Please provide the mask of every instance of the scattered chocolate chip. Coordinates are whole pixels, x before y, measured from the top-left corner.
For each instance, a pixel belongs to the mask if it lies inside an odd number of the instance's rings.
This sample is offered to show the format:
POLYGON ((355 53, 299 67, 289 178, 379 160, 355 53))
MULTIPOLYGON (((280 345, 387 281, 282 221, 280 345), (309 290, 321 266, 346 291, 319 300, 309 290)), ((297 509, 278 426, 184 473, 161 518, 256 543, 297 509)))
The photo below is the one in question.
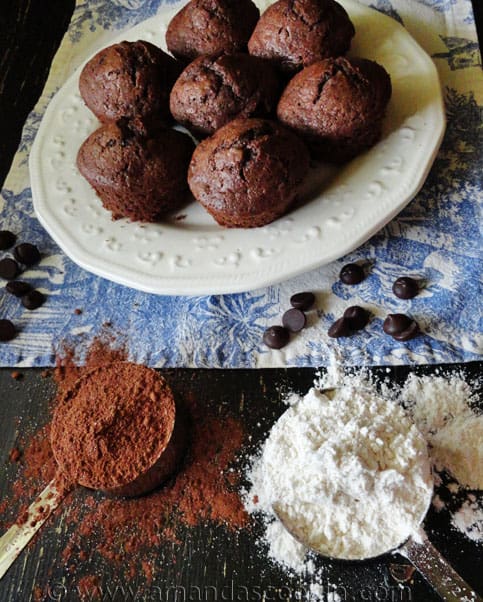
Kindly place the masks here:
POLYGON ((309 309, 314 305, 315 301, 315 295, 311 292, 300 292, 302 293, 297 293, 293 295, 290 299, 290 303, 292 307, 303 311, 307 311, 309 309))
POLYGON ((21 297, 23 296, 32 290, 31 286, 28 282, 13 280, 6 283, 6 290, 11 294, 17 297, 21 297))
POLYGON ((16 235, 10 231, 6 230, 1 230, 0 233, 0 250, 4 250, 9 248, 13 246, 15 243, 16 239, 16 235))
POLYGON ((82 310, 83 309, 77 308, 75 309, 74 310, 74 314, 77 315, 81 315, 83 313, 82 310))
POLYGON ((360 330, 365 327, 369 320, 369 313, 363 308, 359 306, 351 306, 344 311, 343 317, 348 321, 349 325, 352 330, 360 330))
POLYGON ((409 277, 399 277, 394 283, 392 289, 394 293, 398 298, 405 299, 410 299, 414 297, 418 294, 419 290, 419 286, 418 282, 414 279, 409 277))
POLYGON ((8 341, 14 338, 16 333, 16 329, 11 321, 6 319, 0 319, 0 341, 8 341))
POLYGON ((407 341, 417 336, 420 331, 417 322, 405 314, 389 314, 386 318, 383 324, 383 328, 384 332, 391 335, 395 340, 402 341, 407 341))
POLYGON ((364 269, 359 265, 354 263, 350 263, 343 266, 340 272, 340 280, 346 284, 353 285, 357 284, 363 281, 365 277, 364 269))
POLYGON ((414 338, 420 333, 419 327, 416 321, 412 320, 410 326, 402 332, 393 334, 393 339, 404 342, 414 338))
POLYGON ((23 374, 19 371, 16 370, 11 373, 11 378, 15 380, 20 380, 23 378, 23 374))
POLYGON ((328 335, 333 338, 337 338, 350 336, 351 332, 351 328, 349 322, 346 318, 342 317, 335 321, 330 327, 328 331, 328 335))
POLYGON ((410 326, 412 321, 410 317, 404 314, 389 314, 384 321, 383 325, 383 329, 386 334, 392 335, 400 333, 406 330, 410 326))
POLYGON ((16 278, 20 272, 20 268, 15 260, 8 257, 0 260, 0 277, 8 280, 12 280, 16 278))
POLYGON ((45 296, 37 289, 32 290, 22 297, 21 302, 24 307, 29 310, 34 310, 41 306, 45 301, 45 296))
POLYGON ((271 348, 275 349, 279 349, 285 346, 289 341, 290 336, 288 330, 281 326, 271 326, 265 330, 263 336, 263 340, 266 345, 271 348))
POLYGON ((22 243, 14 248, 14 256, 16 260, 28 266, 34 265, 34 264, 39 262, 41 258, 40 253, 37 247, 30 243, 22 243))
POLYGON ((284 313, 282 317, 282 323, 284 327, 290 331, 295 333, 301 331, 305 327, 306 323, 306 317, 302 310, 296 308, 292 308, 284 313))

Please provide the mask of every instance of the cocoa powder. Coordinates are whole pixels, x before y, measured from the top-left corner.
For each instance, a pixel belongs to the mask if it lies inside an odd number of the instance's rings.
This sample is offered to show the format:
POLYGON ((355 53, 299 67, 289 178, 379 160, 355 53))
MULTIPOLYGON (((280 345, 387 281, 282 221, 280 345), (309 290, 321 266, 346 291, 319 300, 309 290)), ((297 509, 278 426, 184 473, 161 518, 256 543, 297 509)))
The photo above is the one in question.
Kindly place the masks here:
POLYGON ((132 483, 154 466, 166 448, 173 432, 175 420, 175 404, 171 390, 164 379, 155 370, 127 362, 115 362, 93 369, 79 379, 58 400, 51 427, 51 441, 55 458, 63 473, 73 482, 93 489, 114 490, 132 483))
POLYGON ((15 447, 13 448, 12 448, 9 454, 9 461, 12 462, 17 462, 19 461, 21 457, 21 453, 19 449, 15 447))
POLYGON ((59 348, 56 358, 56 367, 54 371, 54 378, 58 388, 57 399, 73 387, 77 380, 91 370, 116 361, 128 361, 128 352, 119 338, 121 336, 110 330, 109 326, 105 325, 101 334, 88 344, 86 350, 83 344, 72 346, 63 343, 59 348))
MULTIPOLYGON (((215 399, 212 404, 200 403, 195 394, 191 394, 180 401, 189 422, 189 444, 184 461, 178 473, 162 487, 143 497, 128 499, 110 499, 97 492, 91 493, 81 487, 68 494, 63 504, 48 521, 46 525, 54 523, 62 512, 69 529, 69 539, 58 561, 59 566, 63 565, 78 578, 92 570, 102 560, 112 563, 128 578, 132 575, 144 575, 146 581, 152 579, 163 543, 170 541, 174 547, 186 540, 186 529, 205 523, 220 524, 231 532, 247 527, 249 519, 238 495, 239 473, 231 468, 238 456, 244 440, 244 430, 240 420, 221 410, 215 399)), ((54 476, 57 469, 50 444, 50 424, 46 424, 28 441, 22 442, 23 454, 22 471, 13 486, 11 498, 4 507, 3 525, 13 522, 20 505, 29 503, 54 476)), ((118 345, 115 337, 102 337, 94 341, 83 356, 81 366, 75 352, 67 348, 60 354, 54 374, 58 393, 53 405, 57 405, 80 377, 92 370, 113 362, 127 360, 127 351, 118 345)), ((47 581, 40 584, 45 592, 48 585, 47 581)), ((40 591, 36 587, 36 598, 40 591)))
POLYGON ((100 600, 102 597, 102 593, 100 587, 101 585, 101 581, 98 576, 94 575, 84 575, 77 583, 76 589, 78 593, 81 600, 100 600))
POLYGON ((248 525, 248 518, 238 494, 238 475, 228 471, 243 442, 243 428, 237 420, 229 416, 207 417, 193 400, 189 403, 192 421, 190 445, 184 465, 171 482, 147 496, 125 500, 103 498, 96 502, 91 496, 81 508, 82 515, 78 523, 78 529, 65 549, 62 558, 66 563, 82 550, 91 537, 95 537, 95 548, 93 552, 119 565, 129 562, 128 568, 133 566, 136 556, 141 563, 141 569, 156 558, 159 547, 163 541, 181 542, 180 528, 191 527, 208 522, 221 524, 233 532, 248 525), (226 437, 228 431, 231 437, 226 437))

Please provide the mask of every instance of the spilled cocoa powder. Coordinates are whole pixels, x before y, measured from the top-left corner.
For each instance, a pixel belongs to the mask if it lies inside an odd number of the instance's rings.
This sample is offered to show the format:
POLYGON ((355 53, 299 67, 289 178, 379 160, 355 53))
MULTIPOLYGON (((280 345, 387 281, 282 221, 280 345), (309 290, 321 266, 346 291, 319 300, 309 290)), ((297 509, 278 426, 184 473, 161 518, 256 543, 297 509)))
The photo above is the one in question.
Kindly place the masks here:
POLYGON ((81 599, 93 600, 102 599, 101 581, 98 576, 94 575, 84 575, 77 583, 77 590, 81 599))
POLYGON ((15 448, 12 448, 9 454, 9 461, 14 463, 20 461, 21 457, 21 452, 18 448, 14 447, 15 448))
MULTIPOLYGON (((240 475, 232 466, 238 457, 244 441, 244 430, 241 421, 221 410, 218 404, 200 403, 194 392, 179 400, 189 423, 188 448, 182 465, 178 473, 162 487, 145 496, 128 499, 113 498, 79 487, 69 493, 47 524, 55 525, 61 515, 69 533, 68 542, 58 560, 59 565, 63 564, 74 579, 80 578, 91 562, 103 561, 114 564, 118 573, 123 573, 126 578, 142 575, 148 584, 153 577, 160 554, 160 546, 168 541, 174 547, 184 541, 186 530, 205 523, 222 525, 231 532, 248 527, 249 521, 238 492, 240 475)), ((21 505, 27 506, 56 473, 57 467, 49 441, 50 427, 49 422, 23 444, 22 471, 13 485, 11 498, 3 508, 9 516, 0 522, 3 529, 15 520, 8 511, 21 505)), ((59 358, 53 374, 57 387, 57 394, 52 409, 80 377, 95 368, 128 359, 126 350, 115 346, 115 341, 98 338, 91 344, 81 366, 77 364, 76 353, 66 348, 59 358)), ((90 577, 84 577, 82 584, 90 583, 90 577)), ((42 529, 36 537, 41 537, 42 529)))

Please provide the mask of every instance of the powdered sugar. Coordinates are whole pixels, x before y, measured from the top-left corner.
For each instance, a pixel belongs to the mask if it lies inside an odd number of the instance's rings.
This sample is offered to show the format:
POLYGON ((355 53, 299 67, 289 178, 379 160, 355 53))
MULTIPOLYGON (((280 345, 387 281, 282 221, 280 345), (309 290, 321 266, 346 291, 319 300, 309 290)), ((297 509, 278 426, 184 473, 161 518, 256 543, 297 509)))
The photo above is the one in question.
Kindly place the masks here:
POLYGON ((327 591, 325 587, 318 583, 312 583, 309 589, 310 600, 323 600, 326 602, 341 602, 342 598, 336 591, 327 591))
POLYGON ((271 559, 277 562, 279 558, 283 558, 286 566, 298 573, 306 571, 306 558, 307 550, 305 546, 294 539, 284 527, 279 520, 274 520, 266 526, 266 538, 269 543, 269 547, 268 554, 271 559))
POLYGON ((483 539, 483 507, 471 493, 469 497, 454 514, 451 521, 453 525, 470 539, 476 542, 481 542, 483 539))
MULTIPOLYGON (((297 404, 290 407, 274 426, 265 444, 258 468, 251 474, 259 504, 266 510, 275 504, 285 523, 298 538, 325 555, 343 558, 365 558, 379 555, 397 546, 415 532, 426 512, 432 494, 432 482, 425 442, 400 408, 367 390, 345 385, 331 399, 313 387, 297 404)), ((275 528, 270 525, 267 535, 275 528)))
POLYGON ((446 469, 463 486, 475 489, 483 489, 483 415, 473 410, 471 406, 474 399, 470 386, 461 378, 454 376, 447 378, 440 376, 418 376, 411 374, 400 392, 400 400, 410 412, 416 425, 428 441, 433 462, 438 470, 446 469))
MULTIPOLYGON (((337 361, 333 361, 324 374, 318 376, 314 384, 319 388, 350 385, 355 388, 365 389, 376 396, 379 388, 384 396, 406 407, 430 444, 430 451, 433 462, 438 469, 445 468, 468 484, 480 479, 477 472, 482 470, 482 462, 472 465, 465 458, 481 452, 482 441, 471 434, 482 415, 475 409, 475 396, 470 385, 463 376, 448 375, 424 376, 410 375, 403 387, 399 388, 388 382, 374 382, 365 370, 352 370, 348 375, 337 361), (453 445, 445 447, 446 455, 435 445, 446 439, 453 440, 453 445), (461 454, 452 455, 452 451, 462 450, 461 454)), ((269 548, 269 555, 275 562, 288 570, 308 575, 312 577, 311 600, 327 600, 327 591, 318 596, 317 589, 324 579, 322 569, 316 569, 312 554, 286 532, 276 519, 263 491, 263 482, 261 472, 262 462, 260 452, 251 459, 248 474, 252 484, 251 492, 246 497, 246 506, 250 513, 258 512, 264 523, 266 530, 262 543, 269 548), (254 494, 259 494, 258 504, 253 503, 254 494)), ((483 541, 483 508, 480 497, 468 492, 465 500, 456 505, 451 504, 450 518, 452 526, 476 543, 483 541)), ((461 497, 462 489, 454 482, 446 486, 444 500, 448 495, 461 497)), ((437 510, 449 509, 441 496, 435 495, 433 502, 437 510)), ((293 407, 302 398, 295 394, 288 394, 286 404, 293 407)), ((439 478, 436 472, 435 477, 439 483, 439 478)))

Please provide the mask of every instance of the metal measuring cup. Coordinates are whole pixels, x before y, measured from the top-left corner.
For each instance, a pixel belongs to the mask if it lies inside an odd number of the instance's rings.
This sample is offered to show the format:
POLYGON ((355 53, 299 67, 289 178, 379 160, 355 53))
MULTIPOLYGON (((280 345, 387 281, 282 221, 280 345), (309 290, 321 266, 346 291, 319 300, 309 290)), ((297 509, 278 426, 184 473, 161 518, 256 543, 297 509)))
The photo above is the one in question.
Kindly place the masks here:
MULTIPOLYGON (((439 595, 447 602, 483 602, 483 598, 478 595, 454 569, 429 540, 422 526, 431 504, 433 491, 431 490, 424 510, 418 522, 419 527, 415 536, 411 536, 394 548, 384 553, 398 553, 407 558, 439 595)), ((350 559, 327 555, 308 544, 294 529, 290 524, 290 520, 280 503, 276 503, 271 505, 274 514, 291 536, 309 550, 330 561, 334 560, 355 564, 362 561, 380 557, 382 554, 377 556, 357 559, 350 559)), ((327 388, 321 392, 330 397, 336 392, 338 388, 327 388)))

